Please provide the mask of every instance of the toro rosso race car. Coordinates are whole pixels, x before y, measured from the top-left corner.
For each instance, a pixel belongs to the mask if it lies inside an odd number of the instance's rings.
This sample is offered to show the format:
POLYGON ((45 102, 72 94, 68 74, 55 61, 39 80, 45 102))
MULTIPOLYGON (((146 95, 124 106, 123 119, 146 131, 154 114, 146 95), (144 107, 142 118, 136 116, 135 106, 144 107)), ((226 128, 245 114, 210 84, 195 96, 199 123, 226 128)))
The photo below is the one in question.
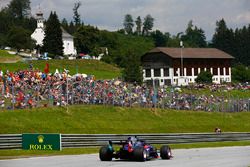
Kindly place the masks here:
POLYGON ((113 159, 111 158, 127 160, 141 161, 145 161, 158 158, 160 157, 163 159, 168 159, 172 158, 171 148, 169 146, 165 145, 160 148, 160 156, 159 156, 156 148, 142 140, 140 140, 136 137, 129 137, 126 141, 122 141, 116 144, 122 145, 118 151, 115 151, 113 147, 113 142, 109 140, 109 144, 105 146, 102 146, 99 151, 99 157, 101 161, 110 161, 113 159))

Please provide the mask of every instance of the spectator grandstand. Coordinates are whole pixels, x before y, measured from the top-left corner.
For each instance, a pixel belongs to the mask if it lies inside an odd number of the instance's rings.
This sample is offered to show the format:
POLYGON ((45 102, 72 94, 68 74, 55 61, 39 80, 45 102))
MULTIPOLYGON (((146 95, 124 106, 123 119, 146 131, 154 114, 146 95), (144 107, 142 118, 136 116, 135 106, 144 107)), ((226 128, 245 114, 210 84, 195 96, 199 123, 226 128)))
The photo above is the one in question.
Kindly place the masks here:
MULTIPOLYGON (((107 80, 97 80, 92 76, 88 76, 85 74, 76 74, 72 76, 69 75, 66 70, 60 73, 58 70, 53 74, 48 74, 31 68, 28 70, 22 70, 15 72, 11 72, 1 73, 0 80, 0 109, 21 109, 38 107, 57 106, 63 106, 77 104, 95 104, 120 106, 129 107, 135 106, 142 107, 152 107, 169 109, 186 110, 218 111, 236 112, 243 111, 250 111, 250 98, 233 98, 229 96, 200 95, 196 95, 189 93, 182 93, 181 88, 171 87, 162 87, 154 88, 150 86, 127 83, 117 79, 107 80)), ((212 93, 222 89, 226 91, 234 89, 245 90, 249 90, 248 84, 242 85, 239 84, 234 86, 226 85, 193 85, 186 88, 194 90, 197 89, 209 88, 212 93)))

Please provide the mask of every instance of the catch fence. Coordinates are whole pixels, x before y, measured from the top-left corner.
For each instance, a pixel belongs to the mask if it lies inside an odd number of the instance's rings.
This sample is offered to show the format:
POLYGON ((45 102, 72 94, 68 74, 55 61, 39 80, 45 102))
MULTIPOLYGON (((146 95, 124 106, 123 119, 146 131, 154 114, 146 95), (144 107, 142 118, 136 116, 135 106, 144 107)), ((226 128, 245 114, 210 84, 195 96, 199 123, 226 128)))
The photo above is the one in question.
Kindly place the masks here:
POLYGON ((233 112, 250 111, 250 98, 245 98, 233 97, 229 95, 225 96, 199 95, 188 94, 177 92, 172 92, 162 88, 155 90, 150 87, 142 87, 134 85, 127 85, 123 84, 119 85, 111 84, 108 85, 104 83, 106 81, 94 81, 90 82, 76 81, 67 79, 66 81, 60 80, 56 82, 39 80, 31 82, 29 81, 21 81, 17 84, 14 85, 10 82, 6 84, 2 82, 0 85, 0 105, 1 109, 16 109, 40 107, 55 106, 62 106, 80 104, 110 105, 114 106, 131 107, 140 107, 169 109, 184 110, 198 110, 212 112, 233 112))

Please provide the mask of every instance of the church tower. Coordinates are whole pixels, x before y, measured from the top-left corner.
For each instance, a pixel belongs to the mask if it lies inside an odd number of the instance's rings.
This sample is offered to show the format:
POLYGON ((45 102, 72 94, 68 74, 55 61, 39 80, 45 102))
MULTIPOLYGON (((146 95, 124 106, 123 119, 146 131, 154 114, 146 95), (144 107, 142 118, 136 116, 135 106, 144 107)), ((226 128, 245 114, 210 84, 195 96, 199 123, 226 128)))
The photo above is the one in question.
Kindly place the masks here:
POLYGON ((37 13, 36 12, 37 27, 33 33, 31 34, 32 40, 33 38, 36 42, 36 45, 43 46, 43 40, 45 36, 44 27, 45 29, 44 24, 44 20, 42 10, 41 12, 40 7, 37 13))
POLYGON ((43 30, 44 26, 44 21, 43 14, 41 10, 39 10, 36 14, 37 24, 37 28, 42 28, 43 30))

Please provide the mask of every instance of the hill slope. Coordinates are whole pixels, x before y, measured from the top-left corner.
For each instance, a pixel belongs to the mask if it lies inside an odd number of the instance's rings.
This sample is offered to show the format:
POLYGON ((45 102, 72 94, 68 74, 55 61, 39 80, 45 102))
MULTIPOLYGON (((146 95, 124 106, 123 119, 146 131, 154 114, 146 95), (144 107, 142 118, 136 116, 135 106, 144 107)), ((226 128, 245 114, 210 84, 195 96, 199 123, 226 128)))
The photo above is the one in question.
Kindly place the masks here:
POLYGON ((68 111, 64 108, 46 108, 27 110, 20 110, 0 112, 0 134, 13 133, 87 133, 91 134, 98 133, 164 133, 201 132, 213 132, 213 129, 218 126, 225 132, 250 132, 250 113, 243 112, 241 113, 217 113, 185 111, 155 110, 139 108, 130 108, 85 105, 81 106, 70 106, 68 111))
POLYGON ((57 68, 61 73, 64 69, 68 69, 69 70, 71 75, 78 73, 84 73, 89 75, 93 75, 98 79, 109 79, 116 78, 120 76, 120 69, 112 65, 105 63, 101 61, 93 60, 86 60, 79 59, 75 60, 51 60, 47 61, 43 60, 24 62, 12 63, 0 63, 0 67, 4 72, 7 70, 12 71, 16 71, 20 69, 28 69, 30 64, 32 64, 34 69, 39 69, 43 72, 47 62, 49 65, 49 69, 51 73, 54 73, 57 68))

